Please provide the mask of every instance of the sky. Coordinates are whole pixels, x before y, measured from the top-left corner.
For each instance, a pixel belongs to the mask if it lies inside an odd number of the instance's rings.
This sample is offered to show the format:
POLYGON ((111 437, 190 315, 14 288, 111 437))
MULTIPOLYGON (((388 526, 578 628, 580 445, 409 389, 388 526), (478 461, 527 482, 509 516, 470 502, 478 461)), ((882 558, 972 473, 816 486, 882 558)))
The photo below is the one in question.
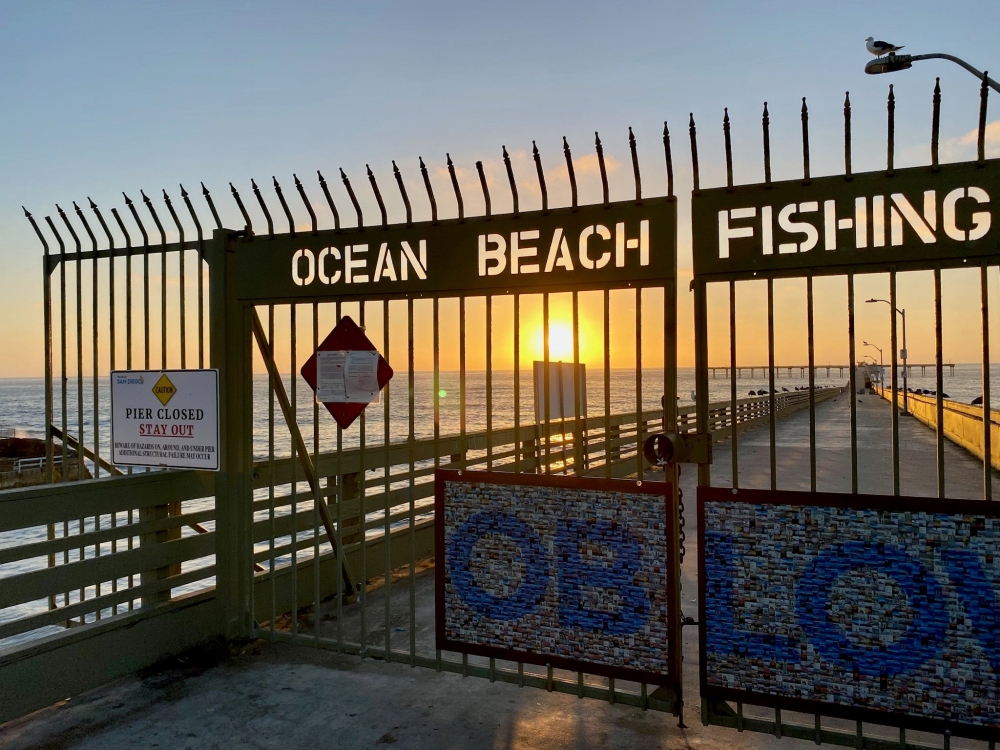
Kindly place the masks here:
MULTIPOLYGON (((943 92, 942 161, 974 159, 979 81, 952 63, 928 60, 894 76, 865 76, 867 35, 906 45, 906 52, 951 52, 976 66, 1000 70, 995 43, 1000 7, 996 2, 698 2, 315 3, 301 2, 0 2, 0 368, 0 377, 38 376, 43 366, 41 248, 20 207, 25 206, 38 220, 91 198, 107 212, 124 209, 121 192, 154 194, 210 186, 227 226, 243 226, 227 192, 230 180, 250 199, 250 178, 259 182, 324 171, 344 216, 350 204, 337 178, 339 166, 352 176, 367 215, 378 215, 363 175, 371 163, 387 196, 390 222, 404 218, 392 184, 392 159, 403 171, 418 220, 428 216, 416 160, 422 155, 431 171, 443 218, 456 215, 444 160, 449 153, 458 167, 468 215, 484 211, 474 163, 483 159, 492 185, 494 213, 510 210, 500 150, 505 144, 513 158, 524 210, 540 206, 530 151, 534 139, 543 155, 553 207, 570 201, 561 147, 565 135, 575 154, 582 204, 601 200, 592 136, 599 130, 609 161, 612 200, 631 196, 627 127, 636 133, 646 195, 666 192, 661 139, 664 119, 673 134, 679 213, 679 357, 681 366, 693 364, 690 227, 687 215, 692 184, 686 125, 692 111, 698 124, 702 187, 725 183, 721 119, 726 106, 732 122, 736 182, 761 182, 760 114, 765 100, 770 110, 774 180, 801 176, 799 112, 803 96, 809 102, 812 175, 837 174, 842 168, 842 106, 848 89, 853 103, 854 171, 884 169, 887 85, 896 85, 896 167, 928 163, 933 80, 940 75, 943 92)), ((978 274, 955 270, 944 275, 945 361, 969 362, 981 357, 978 274)), ((846 361, 845 282, 836 278, 816 281, 817 363, 846 361)), ((934 360, 931 274, 904 274, 899 280, 899 305, 907 308, 910 361, 934 360)), ((805 283, 776 281, 776 361, 792 364, 805 361, 805 283)), ((767 361, 764 285, 747 283, 738 290, 740 361, 746 365, 767 361)), ((612 301, 616 335, 613 365, 631 365, 634 353, 634 297, 617 292, 612 301)), ((721 365, 728 360, 728 291, 721 288, 710 293, 710 360, 721 365)), ((662 306, 650 291, 643 306, 643 363, 662 358, 662 306)), ((858 304, 858 337, 888 349, 888 308, 858 304)), ((582 298, 584 359, 599 358, 600 321, 589 298, 582 298)), ((510 351, 510 301, 499 300, 494 314, 497 351, 510 351)), ((885 275, 858 280, 858 299, 888 296, 885 275)), ((993 103, 986 154, 1000 157, 1000 103, 993 103)), ((538 304, 527 301, 524 357, 537 338, 538 304)), ((442 329, 442 368, 456 365, 450 321, 442 329)), ((993 333, 1000 331, 1000 290, 991 276, 993 333)), ((485 347, 480 338, 470 343, 470 368, 482 366, 485 347)), ((558 325, 568 318, 568 298, 553 299, 558 325)), ((470 320, 482 327, 482 301, 469 302, 470 320)), ((432 366, 423 346, 416 367, 432 366)), ((428 321, 429 310, 418 304, 418 321, 428 321)))

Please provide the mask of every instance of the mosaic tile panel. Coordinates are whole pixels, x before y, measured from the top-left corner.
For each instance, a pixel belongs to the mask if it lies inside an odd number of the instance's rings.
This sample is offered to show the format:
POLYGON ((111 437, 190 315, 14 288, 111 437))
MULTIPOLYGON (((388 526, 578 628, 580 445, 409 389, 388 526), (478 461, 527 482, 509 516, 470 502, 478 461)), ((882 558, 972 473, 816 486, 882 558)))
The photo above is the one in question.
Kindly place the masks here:
POLYGON ((919 512, 706 500, 702 504, 704 678, 708 687, 725 689, 986 728, 1000 728, 998 697, 1000 660, 1000 519, 965 513, 919 512))
POLYGON ((568 478, 565 486, 555 487, 473 481, 444 481, 439 506, 443 527, 443 596, 439 595, 438 622, 439 647, 496 655, 500 650, 510 659, 539 663, 573 660, 581 670, 602 673, 620 669, 666 676, 668 672, 668 551, 665 495, 630 492, 634 482, 605 482, 622 486, 620 491, 581 489, 568 478))

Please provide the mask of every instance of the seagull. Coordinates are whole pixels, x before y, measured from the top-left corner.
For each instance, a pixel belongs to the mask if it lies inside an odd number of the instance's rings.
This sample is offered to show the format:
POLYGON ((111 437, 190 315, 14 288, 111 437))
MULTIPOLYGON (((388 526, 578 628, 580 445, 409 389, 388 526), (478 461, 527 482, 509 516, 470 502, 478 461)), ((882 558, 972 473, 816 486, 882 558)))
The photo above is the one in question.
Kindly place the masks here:
POLYGON ((884 41, 875 41, 873 37, 869 36, 866 40, 866 48, 871 54, 878 57, 887 54, 894 54, 899 50, 903 49, 903 46, 897 46, 884 41))

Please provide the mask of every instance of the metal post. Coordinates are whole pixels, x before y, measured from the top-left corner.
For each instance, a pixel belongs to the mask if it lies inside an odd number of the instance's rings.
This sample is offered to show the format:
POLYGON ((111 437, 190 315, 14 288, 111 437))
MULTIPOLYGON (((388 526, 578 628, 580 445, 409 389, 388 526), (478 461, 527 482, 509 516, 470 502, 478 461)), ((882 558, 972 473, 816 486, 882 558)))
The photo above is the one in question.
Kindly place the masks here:
POLYGON ((218 627, 225 638, 249 637, 252 630, 252 593, 253 573, 252 524, 253 518, 250 479, 252 468, 252 447, 250 442, 252 415, 252 377, 250 308, 236 301, 236 257, 234 236, 229 230, 214 230, 207 254, 210 271, 210 365, 219 370, 220 441, 220 472, 215 475, 216 515, 216 597, 218 605, 218 627))

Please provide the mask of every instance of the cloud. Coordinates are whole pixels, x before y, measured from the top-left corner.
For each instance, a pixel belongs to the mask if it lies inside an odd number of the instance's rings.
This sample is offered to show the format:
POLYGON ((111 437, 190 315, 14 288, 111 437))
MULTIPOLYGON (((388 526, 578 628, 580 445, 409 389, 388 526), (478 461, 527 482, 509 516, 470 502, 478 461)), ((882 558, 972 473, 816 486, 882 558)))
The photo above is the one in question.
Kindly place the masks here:
MULTIPOLYGON (((977 158, 977 149, 979 130, 976 128, 960 136, 942 141, 939 152, 941 161, 965 161, 977 158)), ((985 134, 985 154, 987 158, 1000 157, 1000 120, 996 120, 987 124, 985 134)))
MULTIPOLYGON (((577 177, 595 175, 600 175, 599 161, 596 153, 591 153, 580 157, 574 157, 573 161, 574 167, 574 171, 577 177)), ((618 170, 621 165, 620 161, 611 156, 606 155, 605 160, 606 170, 610 174, 618 170)), ((555 176, 564 177, 568 178, 568 168, 564 163, 550 172, 555 176)))

